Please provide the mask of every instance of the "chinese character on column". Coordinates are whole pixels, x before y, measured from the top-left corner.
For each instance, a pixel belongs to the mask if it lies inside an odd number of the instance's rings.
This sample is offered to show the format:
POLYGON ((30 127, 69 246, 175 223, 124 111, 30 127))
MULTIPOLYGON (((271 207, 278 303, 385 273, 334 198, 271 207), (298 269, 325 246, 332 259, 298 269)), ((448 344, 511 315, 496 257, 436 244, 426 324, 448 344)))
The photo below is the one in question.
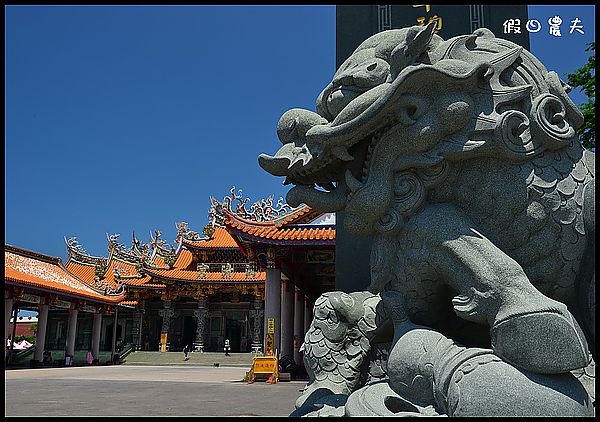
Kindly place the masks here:
POLYGON ((435 30, 436 32, 442 29, 443 21, 442 22, 442 17, 435 15, 429 18, 429 23, 433 21, 436 21, 436 28, 435 30))
POLYGON ((413 8, 424 7, 425 7, 426 13, 430 11, 430 5, 412 5, 413 8))
MULTIPOLYGON (((437 32, 442 29, 443 24, 443 20, 441 16, 435 15, 429 17, 427 22, 429 23, 433 21, 437 22, 436 23, 436 26, 435 31, 437 32)), ((421 16, 423 17, 419 17, 416 19, 418 27, 419 26, 424 26, 426 23, 427 16, 421 16)), ((413 8, 421 7, 425 7, 425 9, 426 13, 430 12, 431 8, 430 5, 412 5, 413 8)))

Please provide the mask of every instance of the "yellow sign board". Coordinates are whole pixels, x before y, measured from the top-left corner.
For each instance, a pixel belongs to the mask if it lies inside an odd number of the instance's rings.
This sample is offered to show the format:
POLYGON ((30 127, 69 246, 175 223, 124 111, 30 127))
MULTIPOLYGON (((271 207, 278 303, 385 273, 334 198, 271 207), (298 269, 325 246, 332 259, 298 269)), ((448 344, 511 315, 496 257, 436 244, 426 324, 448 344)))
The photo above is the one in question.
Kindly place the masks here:
POLYGON ((255 374, 272 374, 276 369, 278 365, 277 358, 274 356, 259 356, 255 357, 254 356, 252 369, 255 374))
POLYGON ((269 377, 265 380, 270 383, 278 383, 278 360, 276 356, 255 356, 253 359, 253 363, 247 379, 248 383, 253 383, 256 379, 256 374, 263 375, 269 375, 269 377))
POLYGON ((160 346, 160 352, 166 352, 167 334, 168 333, 161 333, 160 346))
POLYGON ((274 318, 268 318, 268 328, 267 333, 270 334, 274 334, 274 318))
POLYGON ((265 355, 269 356, 273 356, 274 354, 274 334, 270 333, 266 335, 265 348, 265 355))

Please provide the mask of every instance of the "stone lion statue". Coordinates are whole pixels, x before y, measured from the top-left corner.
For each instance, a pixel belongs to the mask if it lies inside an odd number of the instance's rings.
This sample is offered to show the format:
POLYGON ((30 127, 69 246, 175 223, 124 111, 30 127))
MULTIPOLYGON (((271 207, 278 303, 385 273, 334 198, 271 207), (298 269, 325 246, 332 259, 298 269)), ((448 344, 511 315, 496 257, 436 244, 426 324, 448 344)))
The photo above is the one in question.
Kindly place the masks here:
POLYGON ((566 93, 570 88, 526 50, 483 29, 443 41, 433 24, 380 32, 365 40, 340 67, 317 99, 316 112, 293 108, 282 115, 276 130, 283 145, 274 156, 260 154, 259 165, 293 185, 286 198, 292 207, 303 202, 320 211, 345 211, 344 226, 351 233, 372 237, 371 278, 366 292, 327 292, 315 306, 314 319, 305 341, 305 358, 310 380, 292 415, 338 414, 343 415, 589 415, 593 410, 590 398, 570 371, 587 366, 595 352, 594 185, 594 154, 580 146, 576 133, 584 118, 566 93))

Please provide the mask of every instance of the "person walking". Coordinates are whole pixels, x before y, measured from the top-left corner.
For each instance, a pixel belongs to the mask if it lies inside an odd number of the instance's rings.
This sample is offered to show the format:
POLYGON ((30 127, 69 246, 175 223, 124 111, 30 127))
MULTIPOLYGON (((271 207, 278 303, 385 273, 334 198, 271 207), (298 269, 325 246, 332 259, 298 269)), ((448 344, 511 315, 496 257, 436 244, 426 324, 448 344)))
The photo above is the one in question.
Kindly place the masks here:
POLYGON ((224 345, 225 356, 230 356, 229 351, 230 353, 230 343, 229 339, 226 339, 224 345))
POLYGON ((184 361, 188 361, 189 359, 188 355, 190 350, 188 345, 186 343, 186 345, 183 350, 184 356, 184 361))
POLYGON ((91 350, 88 350, 86 357, 86 362, 88 365, 92 365, 94 360, 94 358, 91 350))

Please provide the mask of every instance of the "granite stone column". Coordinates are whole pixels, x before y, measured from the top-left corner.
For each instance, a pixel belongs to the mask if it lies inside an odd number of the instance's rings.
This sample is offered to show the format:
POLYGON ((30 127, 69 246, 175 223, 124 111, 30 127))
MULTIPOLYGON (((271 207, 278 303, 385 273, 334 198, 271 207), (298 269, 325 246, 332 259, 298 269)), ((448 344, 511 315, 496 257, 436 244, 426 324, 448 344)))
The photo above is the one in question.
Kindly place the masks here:
POLYGON ((142 309, 141 311, 134 314, 133 323, 133 327, 132 332, 138 335, 134 338, 135 342, 135 351, 141 351, 143 347, 142 341, 143 335, 142 331, 143 327, 143 318, 144 314, 142 309))
POLYGON ((280 332, 281 320, 280 316, 281 308, 281 273, 280 269, 274 268, 267 268, 266 273, 265 300, 264 329, 264 337, 265 353, 266 351, 266 340, 268 333, 268 320, 272 318, 274 322, 275 331, 274 336, 274 349, 278 349, 280 342, 280 332))
POLYGON ((295 363, 299 365, 301 362, 301 353, 299 350, 304 340, 304 294, 297 288, 295 288, 294 320, 294 331, 293 354, 295 363))
POLYGON ((282 284, 281 320, 281 341, 280 356, 284 356, 288 355, 293 356, 294 308, 294 286, 290 280, 285 280, 282 284))
POLYGON ((10 322, 14 300, 11 296, 11 298, 5 298, 5 320, 4 341, 4 345, 6 349, 7 341, 9 336, 10 326, 10 322))
POLYGON ((252 339, 251 337, 252 345, 252 351, 256 353, 262 350, 263 343, 262 342, 262 335, 261 329, 264 325, 264 318, 263 301, 257 297, 254 301, 253 307, 255 308, 249 312, 252 318, 252 339))
POLYGON ((94 358, 99 360, 100 356, 99 357, 100 345, 101 334, 102 320, 102 312, 95 312, 93 315, 92 338, 92 345, 91 343, 92 354, 94 358))
POLYGON ((72 308, 69 312, 68 327, 68 331, 66 344, 65 351, 66 355, 73 357, 74 356, 76 335, 77 329, 77 324, 78 308, 72 308))
POLYGON ((118 306, 115 306, 114 311, 114 320, 112 330, 112 334, 111 355, 111 364, 115 363, 116 346, 117 340, 118 316, 118 312, 119 310, 118 306))
POLYGON ((40 304, 38 307, 38 320, 36 338, 35 347, 34 360, 38 362, 42 362, 45 348, 45 342, 47 325, 49 308, 49 304, 40 304))
POLYGON ((166 350, 168 351, 170 348, 170 328, 171 319, 175 316, 175 311, 171 308, 172 304, 170 300, 164 300, 164 309, 159 310, 159 315, 163 318, 162 322, 161 335, 167 332, 167 337, 166 350))
POLYGON ((208 312, 206 300, 205 298, 200 298, 198 301, 198 309, 194 311, 194 316, 196 317, 197 323, 195 339, 193 345, 195 351, 204 352, 204 340, 207 322, 209 317, 208 312))

